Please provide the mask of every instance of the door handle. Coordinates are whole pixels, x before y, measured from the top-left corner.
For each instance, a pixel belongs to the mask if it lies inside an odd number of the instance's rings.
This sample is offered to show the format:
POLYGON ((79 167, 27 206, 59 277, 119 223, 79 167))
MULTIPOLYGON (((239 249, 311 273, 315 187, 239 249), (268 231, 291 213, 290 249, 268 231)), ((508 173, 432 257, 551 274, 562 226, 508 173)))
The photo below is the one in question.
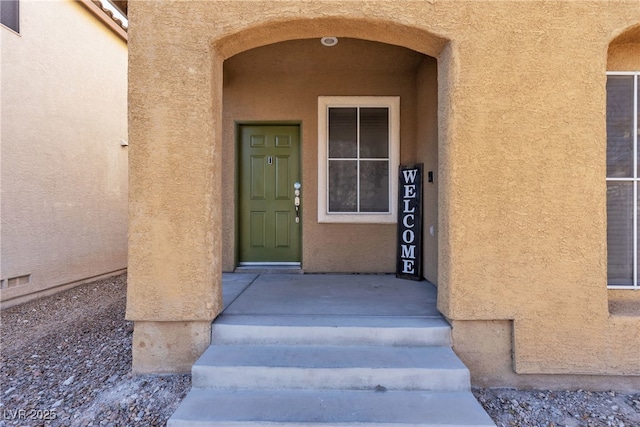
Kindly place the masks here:
POLYGON ((295 195, 294 202, 296 214, 296 220, 295 218, 296 223, 300 223, 299 209, 300 211, 300 191, 301 185, 299 182, 295 182, 294 185, 294 193, 295 195))

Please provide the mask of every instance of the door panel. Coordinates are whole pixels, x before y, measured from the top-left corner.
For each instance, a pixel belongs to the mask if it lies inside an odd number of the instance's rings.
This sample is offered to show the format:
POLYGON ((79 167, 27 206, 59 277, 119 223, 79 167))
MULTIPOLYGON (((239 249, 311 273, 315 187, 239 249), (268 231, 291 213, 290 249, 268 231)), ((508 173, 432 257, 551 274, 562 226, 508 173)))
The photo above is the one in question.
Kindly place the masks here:
POLYGON ((250 213, 251 220, 250 227, 250 237, 251 235, 250 246, 252 248, 265 248, 266 246, 265 236, 266 222, 266 217, 265 212, 260 212, 254 211, 250 213))
POLYGON ((293 185, 290 176, 291 168, 289 156, 275 156, 275 167, 276 171, 275 176, 275 198, 278 200, 291 200, 291 194, 293 190, 293 185))
POLYGON ((265 171, 265 156, 251 156, 251 168, 250 172, 251 176, 251 200, 266 200, 265 187, 266 176, 265 171))
POLYGON ((291 146, 291 139, 289 135, 275 135, 275 146, 279 148, 287 148, 291 146))
POLYGON ((240 127, 240 148, 239 211, 240 238, 239 259, 240 263, 261 262, 300 262, 300 223, 296 222, 294 183, 300 181, 299 126, 260 126, 246 125, 240 127))
POLYGON ((285 248, 291 246, 290 236, 291 212, 287 211, 283 212, 275 212, 275 246, 278 248, 285 248))

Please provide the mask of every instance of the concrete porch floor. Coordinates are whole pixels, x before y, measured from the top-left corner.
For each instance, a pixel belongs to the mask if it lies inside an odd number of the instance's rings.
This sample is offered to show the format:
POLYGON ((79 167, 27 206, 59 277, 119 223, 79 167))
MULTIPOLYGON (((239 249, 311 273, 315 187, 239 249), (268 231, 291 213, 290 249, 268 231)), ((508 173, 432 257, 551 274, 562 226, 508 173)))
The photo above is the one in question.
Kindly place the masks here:
POLYGON ((304 316, 375 317, 442 317, 436 308, 436 288, 431 283, 424 281, 419 282, 397 278, 393 275, 373 274, 288 274, 242 273, 223 273, 223 294, 224 310, 221 316, 226 318, 237 315, 304 316))
POLYGON ((223 296, 226 310, 213 323, 212 344, 192 367, 192 389, 169 421, 168 427, 221 426, 418 426, 495 426, 470 392, 470 373, 451 348, 451 328, 436 309, 436 288, 430 283, 398 279, 391 275, 312 274, 256 273, 223 274, 223 296))

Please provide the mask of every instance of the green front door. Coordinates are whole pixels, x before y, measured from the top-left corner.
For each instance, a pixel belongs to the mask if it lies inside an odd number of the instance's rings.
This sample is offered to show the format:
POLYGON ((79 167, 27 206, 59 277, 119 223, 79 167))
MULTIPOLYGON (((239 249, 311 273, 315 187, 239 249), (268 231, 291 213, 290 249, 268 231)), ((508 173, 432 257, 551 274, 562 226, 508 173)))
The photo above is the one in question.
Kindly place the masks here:
POLYGON ((240 131, 239 230, 240 240, 239 263, 300 263, 300 246, 301 226, 295 206, 295 193, 294 184, 300 181, 300 165, 299 126, 242 125, 240 131))

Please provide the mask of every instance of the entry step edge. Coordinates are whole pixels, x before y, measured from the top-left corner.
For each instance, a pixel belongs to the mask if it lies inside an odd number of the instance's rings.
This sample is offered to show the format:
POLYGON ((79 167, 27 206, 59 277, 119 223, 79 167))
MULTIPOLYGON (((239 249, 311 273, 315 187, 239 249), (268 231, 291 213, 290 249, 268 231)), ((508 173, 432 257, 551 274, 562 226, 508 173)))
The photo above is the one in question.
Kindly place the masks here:
POLYGON ((385 392, 340 390, 293 390, 234 390, 192 389, 168 422, 167 427, 222 426, 226 425, 241 426, 266 426, 281 425, 293 427, 304 426, 313 427, 360 426, 393 427, 410 426, 487 427, 495 425, 474 397, 471 392, 389 391, 385 392))
POLYGON ((226 314, 222 313, 218 318, 214 320, 213 324, 238 325, 275 326, 326 326, 339 327, 343 326, 370 327, 384 327, 393 328, 401 326, 405 327, 426 328, 443 326, 444 327, 450 327, 450 324, 441 316, 349 316, 329 315, 325 316, 319 315, 276 315, 226 314))
POLYGON ((253 264, 239 265, 234 269, 233 273, 242 273, 265 274, 304 274, 300 264, 296 263, 291 265, 279 264, 253 264))
POLYGON ((192 367, 212 366, 269 367, 276 368, 289 367, 312 368, 330 368, 337 369, 346 368, 369 367, 373 369, 396 368, 408 368, 467 369, 464 364, 453 351, 451 347, 441 346, 402 347, 398 346, 349 346, 329 345, 325 346, 311 345, 222 345, 218 346, 209 346, 192 367))
POLYGON ((292 344, 339 345, 382 345, 405 346, 451 346, 451 327, 443 318, 351 317, 338 318, 334 316, 321 317, 299 316, 274 317, 270 316, 223 316, 214 322, 212 328, 212 344, 277 344, 288 345, 292 344))
POLYGON ((470 390, 470 375, 468 369, 449 347, 316 346, 312 345, 271 346, 259 345, 223 345, 209 347, 192 367, 192 383, 195 388, 261 389, 328 389, 371 390, 377 387, 387 390, 430 390, 461 391, 470 390))

